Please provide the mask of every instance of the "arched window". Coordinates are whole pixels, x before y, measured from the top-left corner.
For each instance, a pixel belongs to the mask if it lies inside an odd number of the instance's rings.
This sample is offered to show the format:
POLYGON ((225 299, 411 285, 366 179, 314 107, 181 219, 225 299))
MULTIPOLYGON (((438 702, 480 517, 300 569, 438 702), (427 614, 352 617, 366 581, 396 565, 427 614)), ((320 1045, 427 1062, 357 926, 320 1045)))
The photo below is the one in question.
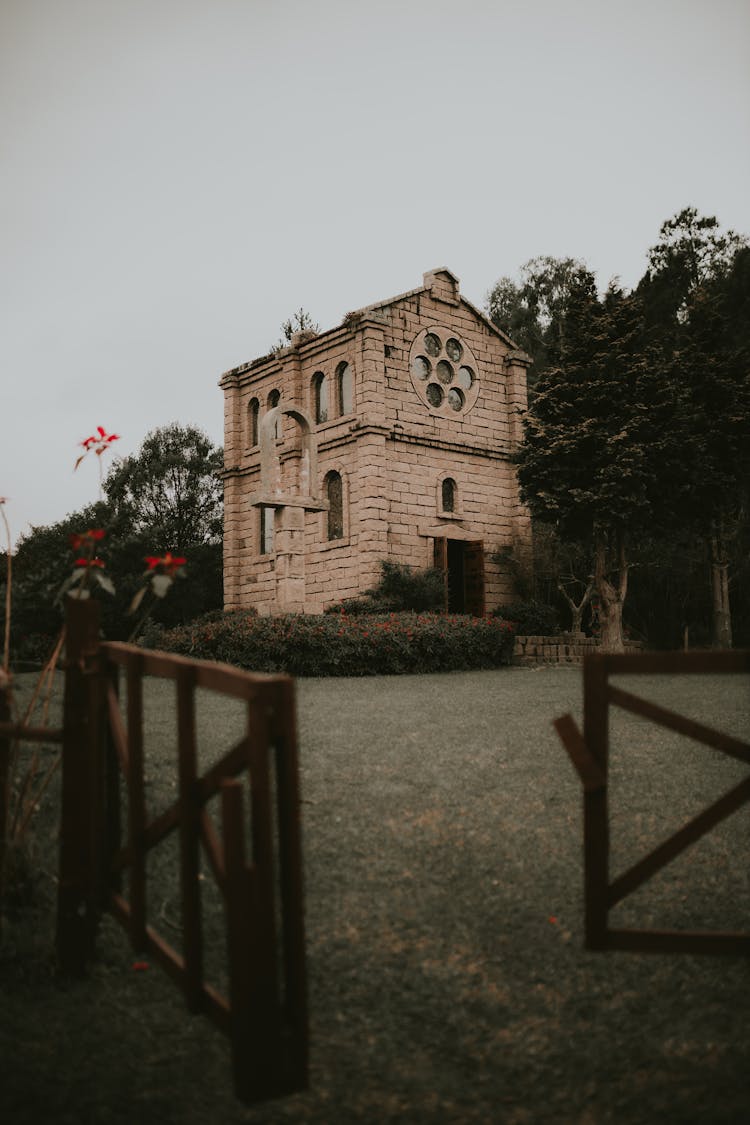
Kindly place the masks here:
POLYGON ((449 477, 443 479, 441 486, 441 495, 442 511, 449 513, 455 512, 456 508, 457 488, 455 480, 449 477))
POLYGON ((314 414, 316 423, 319 424, 326 422, 329 416, 329 387, 328 380, 322 372, 317 372, 313 378, 314 400, 314 414))
POLYGON ((267 506, 262 506, 259 508, 260 516, 260 554, 269 554, 274 552, 274 538, 275 508, 267 506))
POLYGON ((329 504, 329 508, 327 516, 327 537, 329 541, 343 538, 344 534, 343 501, 343 484, 341 475, 335 471, 330 471, 325 478, 325 496, 329 504))
POLYGON ((353 379, 351 366, 345 362, 338 366, 336 375, 338 406, 338 411, 339 415, 347 415, 353 412, 353 379))
MULTIPOLYGON (((279 389, 274 389, 269 393, 267 401, 267 407, 269 411, 279 405, 281 396, 279 389)), ((275 430, 274 437, 277 441, 281 436, 281 430, 280 421, 277 419, 275 430)))
POLYGON ((250 402, 248 408, 248 436, 250 448, 257 446, 259 441, 259 416, 260 404, 258 398, 253 398, 250 402))

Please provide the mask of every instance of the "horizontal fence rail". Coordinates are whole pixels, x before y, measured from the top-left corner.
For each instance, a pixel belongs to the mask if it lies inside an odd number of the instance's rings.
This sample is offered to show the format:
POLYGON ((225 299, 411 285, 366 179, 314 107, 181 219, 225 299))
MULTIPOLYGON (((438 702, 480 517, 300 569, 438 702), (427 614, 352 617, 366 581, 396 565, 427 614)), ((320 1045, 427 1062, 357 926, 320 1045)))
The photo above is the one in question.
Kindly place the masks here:
POLYGON ((611 929, 608 923, 608 911, 706 833, 750 800, 750 776, 744 779, 611 883, 609 875, 609 827, 608 808, 609 708, 614 705, 750 765, 750 744, 610 684, 610 675, 709 674, 741 674, 750 672, 750 651, 730 652, 615 654, 586 656, 584 663, 584 732, 568 713, 553 722, 583 787, 584 821, 584 866, 585 944, 588 949, 750 955, 750 932, 696 932, 611 929))

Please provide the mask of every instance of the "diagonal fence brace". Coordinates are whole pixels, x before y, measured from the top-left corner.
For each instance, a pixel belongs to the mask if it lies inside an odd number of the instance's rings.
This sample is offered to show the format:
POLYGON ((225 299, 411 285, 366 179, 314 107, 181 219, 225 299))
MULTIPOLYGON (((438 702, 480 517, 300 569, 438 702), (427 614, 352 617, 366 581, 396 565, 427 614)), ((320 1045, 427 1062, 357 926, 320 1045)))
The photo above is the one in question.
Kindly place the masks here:
POLYGON ((585 792, 593 792, 606 789, 606 777, 590 751, 573 717, 568 713, 552 722, 582 783, 585 792))

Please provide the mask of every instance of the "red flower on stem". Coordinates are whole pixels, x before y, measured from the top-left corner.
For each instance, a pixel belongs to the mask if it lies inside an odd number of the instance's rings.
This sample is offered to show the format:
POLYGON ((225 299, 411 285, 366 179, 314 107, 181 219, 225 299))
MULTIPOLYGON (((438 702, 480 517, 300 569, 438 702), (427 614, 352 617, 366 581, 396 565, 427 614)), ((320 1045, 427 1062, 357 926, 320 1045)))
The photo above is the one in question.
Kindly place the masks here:
POLYGON ((181 557, 173 556, 169 551, 163 556, 159 557, 151 556, 145 558, 149 570, 158 570, 169 575, 174 575, 187 561, 185 557, 181 557))
POLYGON ((93 448, 96 455, 101 455, 109 446, 112 442, 119 439, 119 435, 114 433, 108 434, 103 426, 98 426, 96 435, 90 436, 80 443, 87 453, 93 448))
POLYGON ((100 558, 89 558, 81 557, 76 560, 74 564, 75 567, 91 567, 104 568, 105 564, 100 558))
POLYGON ((108 434, 104 427, 98 425, 96 434, 91 435, 79 443, 85 452, 77 458, 74 468, 75 471, 88 453, 92 451, 99 457, 110 448, 112 442, 119 440, 119 435, 114 433, 108 434))
POLYGON ((95 542, 100 541, 104 538, 106 534, 105 530, 97 529, 90 529, 83 533, 72 533, 69 537, 70 544, 74 550, 78 550, 83 547, 89 547, 95 542))

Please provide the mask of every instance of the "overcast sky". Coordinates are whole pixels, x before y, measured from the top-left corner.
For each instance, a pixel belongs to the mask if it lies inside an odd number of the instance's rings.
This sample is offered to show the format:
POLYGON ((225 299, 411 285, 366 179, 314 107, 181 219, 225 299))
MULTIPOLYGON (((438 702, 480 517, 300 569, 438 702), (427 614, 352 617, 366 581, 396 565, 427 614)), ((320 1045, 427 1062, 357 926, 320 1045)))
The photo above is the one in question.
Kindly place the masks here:
POLYGON ((482 307, 492 284, 538 254, 581 257, 603 285, 616 274, 627 288, 638 282, 661 223, 689 204, 750 235, 750 3, 736 0, 366 0, 0 0, 0 232, 2 237, 0 487, 15 534, 54 522, 98 497, 97 466, 86 461, 73 476, 78 443, 99 424, 122 435, 113 451, 122 456, 136 452, 148 431, 173 421, 198 425, 221 444, 223 403, 217 383, 222 371, 264 353, 279 339, 281 322, 302 305, 325 330, 352 309, 418 286, 424 271, 444 264, 460 277, 463 295, 482 307))

